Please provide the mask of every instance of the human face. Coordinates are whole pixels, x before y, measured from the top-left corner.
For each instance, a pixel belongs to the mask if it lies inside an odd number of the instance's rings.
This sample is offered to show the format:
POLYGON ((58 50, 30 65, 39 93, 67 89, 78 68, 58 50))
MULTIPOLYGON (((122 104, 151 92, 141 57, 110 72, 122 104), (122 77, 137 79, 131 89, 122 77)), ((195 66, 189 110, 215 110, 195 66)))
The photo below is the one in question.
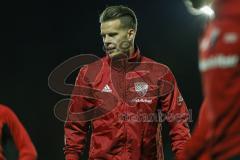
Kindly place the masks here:
POLYGON ((132 45, 131 44, 133 41, 133 29, 128 29, 128 28, 123 26, 121 23, 120 19, 115 19, 117 20, 111 20, 104 22, 101 23, 101 29, 100 27, 101 33, 101 35, 103 39, 104 46, 106 50, 106 53, 109 54, 110 57, 113 57, 122 54, 126 51, 126 47, 124 52, 121 47, 120 47, 123 42, 128 43, 129 47, 127 50, 127 53, 131 49, 132 45))

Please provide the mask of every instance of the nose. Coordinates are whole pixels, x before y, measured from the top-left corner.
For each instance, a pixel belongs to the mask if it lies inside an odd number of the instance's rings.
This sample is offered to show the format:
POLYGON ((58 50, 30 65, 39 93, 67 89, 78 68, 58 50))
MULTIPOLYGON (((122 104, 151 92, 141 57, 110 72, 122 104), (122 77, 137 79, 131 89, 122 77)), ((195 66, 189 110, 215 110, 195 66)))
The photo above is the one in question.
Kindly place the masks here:
POLYGON ((111 37, 110 36, 106 34, 104 38, 103 39, 104 44, 110 44, 111 42, 111 37))

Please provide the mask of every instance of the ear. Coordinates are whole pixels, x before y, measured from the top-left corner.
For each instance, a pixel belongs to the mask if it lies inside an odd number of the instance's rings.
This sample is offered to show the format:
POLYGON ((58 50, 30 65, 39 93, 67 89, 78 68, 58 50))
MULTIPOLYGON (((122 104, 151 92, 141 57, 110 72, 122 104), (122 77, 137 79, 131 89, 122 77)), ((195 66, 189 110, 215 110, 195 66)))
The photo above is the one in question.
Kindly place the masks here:
POLYGON ((135 38, 136 31, 133 29, 129 29, 128 32, 128 40, 131 41, 135 38))

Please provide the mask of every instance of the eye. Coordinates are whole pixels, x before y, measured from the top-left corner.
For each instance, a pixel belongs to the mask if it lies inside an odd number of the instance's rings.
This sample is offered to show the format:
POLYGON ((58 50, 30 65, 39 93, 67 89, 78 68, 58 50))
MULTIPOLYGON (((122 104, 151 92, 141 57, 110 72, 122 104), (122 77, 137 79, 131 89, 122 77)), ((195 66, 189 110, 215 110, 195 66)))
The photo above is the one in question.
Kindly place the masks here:
POLYGON ((109 36, 112 37, 116 36, 118 33, 109 33, 109 36))

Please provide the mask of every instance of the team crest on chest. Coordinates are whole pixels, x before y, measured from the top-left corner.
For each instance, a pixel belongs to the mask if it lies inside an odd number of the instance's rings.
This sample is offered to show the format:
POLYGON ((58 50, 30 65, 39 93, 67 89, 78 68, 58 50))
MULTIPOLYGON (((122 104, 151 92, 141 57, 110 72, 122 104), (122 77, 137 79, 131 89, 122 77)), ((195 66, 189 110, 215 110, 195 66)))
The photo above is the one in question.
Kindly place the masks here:
POLYGON ((147 83, 143 82, 136 82, 134 83, 135 87, 135 91, 139 94, 138 95, 141 97, 145 96, 147 92, 149 87, 147 83))

